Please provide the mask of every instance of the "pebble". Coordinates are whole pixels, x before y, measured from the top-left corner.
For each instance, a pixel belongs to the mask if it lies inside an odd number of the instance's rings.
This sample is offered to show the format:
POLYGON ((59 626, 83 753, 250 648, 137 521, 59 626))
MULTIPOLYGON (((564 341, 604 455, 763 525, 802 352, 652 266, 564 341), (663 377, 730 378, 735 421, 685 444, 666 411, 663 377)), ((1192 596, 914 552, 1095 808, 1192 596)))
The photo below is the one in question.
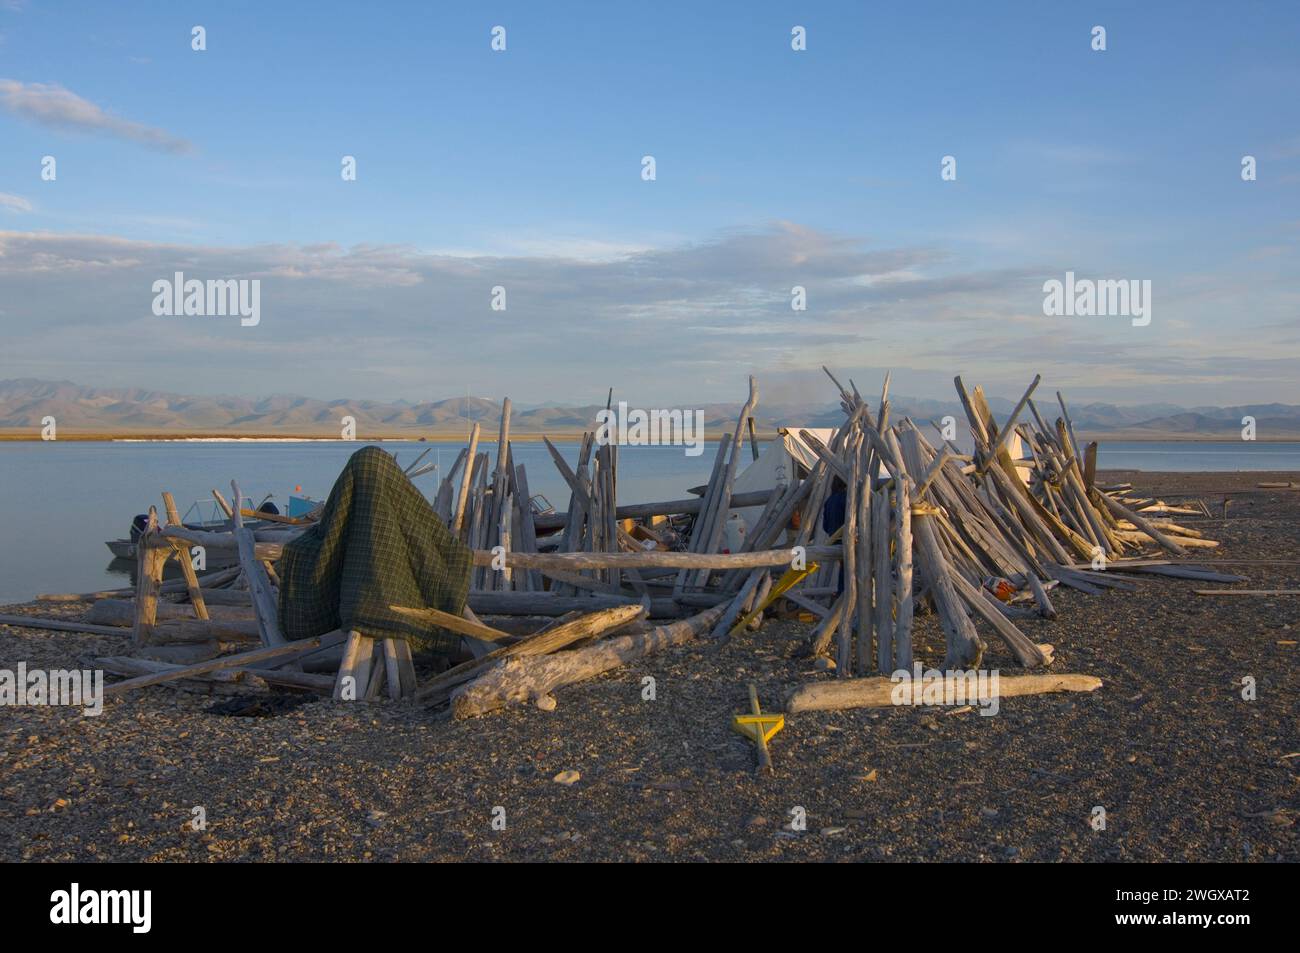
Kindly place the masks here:
POLYGON ((564 785, 571 785, 577 782, 580 778, 580 774, 578 771, 569 769, 560 772, 552 778, 554 782, 564 785))

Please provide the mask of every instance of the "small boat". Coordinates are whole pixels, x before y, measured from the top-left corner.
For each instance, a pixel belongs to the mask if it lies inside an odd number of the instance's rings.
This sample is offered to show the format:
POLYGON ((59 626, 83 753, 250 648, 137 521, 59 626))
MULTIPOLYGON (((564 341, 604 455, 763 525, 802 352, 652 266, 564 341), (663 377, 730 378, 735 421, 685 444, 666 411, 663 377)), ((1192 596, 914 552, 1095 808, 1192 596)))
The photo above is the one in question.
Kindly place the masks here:
MULTIPOLYGON (((232 521, 215 499, 194 501, 186 511, 180 523, 188 529, 210 531, 226 531, 230 529, 232 521)), ((148 514, 139 514, 133 518, 128 537, 106 541, 106 545, 115 558, 133 560, 137 557, 137 541, 148 521, 148 514)), ((255 507, 251 498, 245 497, 241 504, 241 513, 250 518, 244 524, 254 529, 273 521, 268 517, 280 517, 280 513, 269 494, 255 507), (255 514, 263 514, 269 519, 261 520, 256 518, 255 514)), ((308 497, 294 495, 289 498, 289 520, 281 518, 275 522, 300 522, 324 504, 308 497)), ((208 561, 207 569, 220 569, 238 562, 237 556, 212 553, 208 561)))

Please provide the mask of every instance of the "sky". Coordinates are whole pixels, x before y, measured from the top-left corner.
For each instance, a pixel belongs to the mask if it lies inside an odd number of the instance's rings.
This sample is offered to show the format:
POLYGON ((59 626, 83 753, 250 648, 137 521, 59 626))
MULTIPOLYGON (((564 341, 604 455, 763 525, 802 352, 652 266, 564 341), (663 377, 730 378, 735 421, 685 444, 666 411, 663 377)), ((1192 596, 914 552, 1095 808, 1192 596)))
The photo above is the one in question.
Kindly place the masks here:
POLYGON ((426 400, 468 394, 526 402, 593 403, 609 388, 653 408, 746 397, 746 375, 758 376, 761 402, 834 399, 821 364, 873 391, 889 369, 896 394, 949 398, 953 374, 1015 398, 1036 372, 1076 400, 1197 405, 1300 400, 1300 4, 1243 2, 589 3, 94 3, 0 0, 0 379, 31 377, 192 393, 426 400), (1136 327, 1127 315, 1045 316, 1043 282, 1066 277, 1151 281, 1151 323, 1136 327), (155 315, 153 283, 182 271, 186 278, 259 280, 259 323, 218 315, 155 315), (791 309, 794 286, 805 288, 806 310, 791 309), (1243 156, 1254 157, 1256 179, 1243 181, 1243 156), (355 157, 356 179, 342 177, 343 156, 355 157), (494 27, 504 27, 505 50, 492 49, 494 27), (193 50, 195 26, 203 27, 207 49, 193 50), (794 27, 803 27, 806 49, 792 49, 794 27))

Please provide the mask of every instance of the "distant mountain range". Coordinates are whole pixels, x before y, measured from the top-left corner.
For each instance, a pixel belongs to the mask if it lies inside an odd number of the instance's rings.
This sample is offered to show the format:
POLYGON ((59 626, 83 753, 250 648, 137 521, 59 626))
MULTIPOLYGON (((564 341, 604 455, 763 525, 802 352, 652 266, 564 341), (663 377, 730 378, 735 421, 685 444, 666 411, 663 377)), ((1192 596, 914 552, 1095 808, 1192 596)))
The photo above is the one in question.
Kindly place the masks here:
MULTIPOLYGON (((483 425, 486 439, 493 437, 500 413, 500 401, 477 397, 456 397, 427 402, 316 399, 286 394, 261 398, 188 396, 136 388, 91 388, 64 381, 21 379, 0 381, 0 437, 39 436, 42 418, 54 416, 61 436, 93 435, 338 437, 343 416, 355 417, 358 438, 401 437, 452 437, 464 434, 475 421, 483 425)), ((1240 439, 1243 416, 1255 417, 1257 439, 1300 439, 1300 406, 1280 404, 1184 407, 1168 404, 1124 406, 1092 402, 1069 407, 1076 432, 1110 438, 1163 440, 1240 439)), ((569 435, 593 428, 596 414, 604 405, 562 406, 548 404, 513 408, 512 433, 569 435)), ((760 407, 755 423, 760 432, 771 433, 779 426, 834 427, 843 417, 838 406, 829 402, 760 407)), ((925 421, 951 414, 963 423, 965 416, 956 402, 895 396, 891 398, 892 414, 925 421)), ((703 412, 709 438, 733 427, 739 403, 715 403, 691 408, 703 412)), ((1005 417, 1015 404, 1011 399, 989 398, 994 413, 1005 417)), ((1039 411, 1051 421, 1060 414, 1055 402, 1045 393, 1039 411)))

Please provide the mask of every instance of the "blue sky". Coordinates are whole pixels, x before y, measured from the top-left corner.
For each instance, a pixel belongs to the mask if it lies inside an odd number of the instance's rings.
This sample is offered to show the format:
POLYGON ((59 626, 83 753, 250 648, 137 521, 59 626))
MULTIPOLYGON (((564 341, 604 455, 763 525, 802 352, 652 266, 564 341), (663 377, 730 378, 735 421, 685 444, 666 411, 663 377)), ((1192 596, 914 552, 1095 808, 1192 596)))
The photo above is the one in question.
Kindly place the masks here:
POLYGON ((1195 404, 1274 400, 1300 403, 1300 6, 1287 3, 812 3, 624 4, 82 3, 0 0, 0 318, 11 347, 0 377, 57 377, 101 385, 151 382, 167 390, 423 399, 472 392, 529 401, 588 400, 611 383, 648 402, 741 398, 751 371, 781 396, 829 396, 815 368, 828 362, 872 387, 889 367, 901 392, 946 397, 953 372, 1009 395, 1036 372, 1080 398, 1195 404), (213 318, 154 318, 149 284, 177 267, 196 277, 260 277, 264 320, 254 329, 213 318), (1045 318, 1041 283, 1064 273, 1153 281, 1153 324, 1134 329, 1125 318, 1045 318), (505 314, 488 310, 489 287, 501 284, 511 297, 505 314), (790 312, 791 285, 808 287, 808 312, 790 312), (1241 181, 1241 156, 1257 157, 1259 181, 1241 181), (58 180, 40 181, 41 156, 57 157, 58 180), (357 181, 340 180, 341 156, 357 157, 357 181), (941 156, 957 158, 957 181, 940 181, 941 156), (807 27, 808 50, 790 50, 792 26, 807 27), (194 24, 207 28, 207 51, 189 48, 194 24), (507 51, 490 50, 490 29, 506 27, 507 51), (1106 52, 1090 49, 1092 26, 1107 28, 1106 52), (657 180, 641 181, 640 158, 655 156, 657 180))

